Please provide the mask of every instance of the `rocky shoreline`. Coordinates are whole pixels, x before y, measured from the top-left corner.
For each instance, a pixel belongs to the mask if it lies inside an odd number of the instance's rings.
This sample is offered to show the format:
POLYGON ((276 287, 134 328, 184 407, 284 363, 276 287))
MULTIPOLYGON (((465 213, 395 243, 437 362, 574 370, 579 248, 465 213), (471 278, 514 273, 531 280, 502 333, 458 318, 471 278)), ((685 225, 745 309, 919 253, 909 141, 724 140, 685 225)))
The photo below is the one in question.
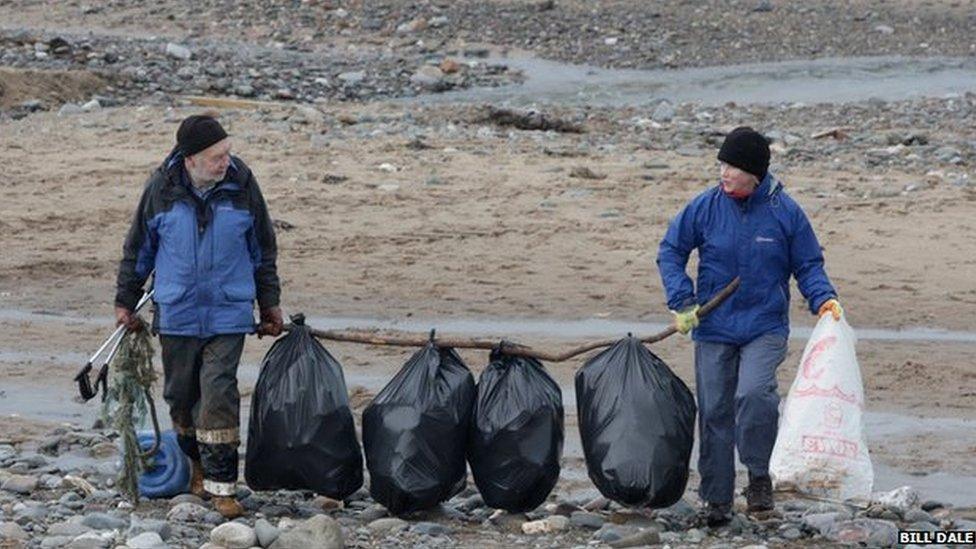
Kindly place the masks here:
POLYGON ((960 509, 935 501, 919 501, 918 494, 908 487, 875 496, 873 505, 859 507, 778 496, 776 513, 754 518, 738 512, 729 526, 708 529, 696 523, 692 494, 669 508, 657 510, 629 509, 596 497, 580 499, 554 492, 543 506, 526 514, 508 514, 485 507, 473 484, 439 508, 402 517, 392 517, 362 489, 343 502, 304 492, 253 493, 242 485, 237 493, 247 511, 246 517, 227 522, 206 503, 193 495, 180 495, 168 500, 144 500, 136 509, 115 490, 115 470, 119 457, 115 437, 110 431, 58 427, 39 440, 0 445, 0 548, 110 548, 155 549, 166 547, 244 548, 337 547, 450 547, 460 545, 486 547, 519 546, 548 547, 631 547, 663 544, 670 547, 770 547, 863 544, 880 547, 896 546, 898 530, 976 530, 975 510, 960 509))
MULTIPOLYGON (((399 53, 377 50, 348 54, 341 52, 308 52, 229 41, 197 40, 178 43, 163 39, 42 32, 20 29, 0 32, 0 66, 37 70, 83 70, 103 78, 109 84, 97 100, 102 107, 143 102, 164 102, 178 95, 211 95, 268 101, 324 102, 353 100, 364 101, 404 97, 478 86, 497 86, 520 81, 523 75, 500 64, 486 62, 487 50, 477 49, 399 53)), ((56 108, 43 102, 30 102, 20 110, 34 110, 56 108)))

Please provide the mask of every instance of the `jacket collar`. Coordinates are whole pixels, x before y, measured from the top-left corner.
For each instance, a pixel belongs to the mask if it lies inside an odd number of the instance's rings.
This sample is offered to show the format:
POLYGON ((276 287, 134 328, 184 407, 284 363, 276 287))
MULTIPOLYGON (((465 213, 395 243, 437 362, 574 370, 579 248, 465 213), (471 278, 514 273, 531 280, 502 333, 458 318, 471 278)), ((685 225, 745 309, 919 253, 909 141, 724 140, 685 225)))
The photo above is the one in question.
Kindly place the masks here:
MULTIPOLYGON (((183 162, 184 158, 183 154, 175 147, 164 160, 160 168, 163 171, 170 186, 180 189, 184 189, 191 194, 193 194, 189 186, 191 184, 183 162)), ((219 189, 238 190, 244 189, 244 182, 240 176, 240 170, 236 162, 236 157, 232 156, 230 160, 229 166, 224 178, 213 187, 212 192, 219 189)))
POLYGON ((719 182, 718 187, 719 192, 727 199, 740 206, 746 208, 751 208, 768 201, 777 193, 781 190, 783 186, 781 182, 776 178, 771 173, 767 172, 754 192, 745 200, 739 201, 725 194, 721 187, 721 182, 719 182))

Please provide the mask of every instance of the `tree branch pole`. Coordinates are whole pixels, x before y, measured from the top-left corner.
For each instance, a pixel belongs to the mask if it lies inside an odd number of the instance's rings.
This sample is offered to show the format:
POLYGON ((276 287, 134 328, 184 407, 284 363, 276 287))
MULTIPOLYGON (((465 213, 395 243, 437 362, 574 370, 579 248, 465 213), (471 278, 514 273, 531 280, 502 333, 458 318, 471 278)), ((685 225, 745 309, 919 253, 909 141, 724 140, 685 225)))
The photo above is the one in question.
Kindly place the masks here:
MULTIPOLYGON (((470 349, 492 350, 500 347, 503 352, 508 355, 534 358, 549 362, 563 362, 592 350, 610 346, 621 338, 606 339, 585 344, 560 353, 536 349, 516 343, 497 339, 449 337, 435 337, 433 341, 437 346, 470 349)), ((405 332, 395 332, 391 334, 382 334, 353 330, 318 330, 310 327, 310 333, 317 338, 326 340, 384 346, 422 347, 431 341, 430 335, 405 332)), ((737 277, 704 305, 699 310, 698 317, 705 317, 729 297, 738 288, 740 281, 737 277)), ((640 338, 641 342, 648 344, 660 341, 676 333, 676 329, 673 325, 658 333, 640 338)), ((285 330, 293 329, 293 324, 287 324, 285 330)))

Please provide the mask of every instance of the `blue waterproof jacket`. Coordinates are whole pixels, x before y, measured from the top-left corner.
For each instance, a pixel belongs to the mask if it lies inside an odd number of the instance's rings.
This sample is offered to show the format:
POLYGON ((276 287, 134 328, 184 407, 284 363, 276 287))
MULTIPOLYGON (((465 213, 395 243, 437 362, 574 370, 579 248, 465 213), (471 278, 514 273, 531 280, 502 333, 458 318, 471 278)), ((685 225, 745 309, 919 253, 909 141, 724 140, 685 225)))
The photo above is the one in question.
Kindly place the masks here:
POLYGON ((147 277, 155 270, 154 283, 156 312, 154 328, 163 334, 206 338, 218 334, 252 333, 255 329, 253 310, 256 299, 262 309, 279 304, 280 287, 276 269, 276 245, 274 232, 265 202, 252 172, 239 158, 233 157, 225 178, 202 198, 191 188, 180 153, 172 153, 149 178, 124 245, 117 282, 116 303, 132 310, 140 296, 147 277))
POLYGON ((726 195, 719 184, 697 196, 672 221, 659 247, 657 262, 667 296, 669 309, 677 311, 697 304, 704 304, 737 276, 742 280, 739 289, 708 316, 704 317, 692 334, 695 340, 743 345, 762 335, 789 333, 790 275, 796 277, 800 291, 814 314, 824 302, 837 295, 824 270, 824 260, 819 243, 803 210, 784 190, 781 183, 768 173, 753 194, 747 199, 737 200, 726 195), (696 248, 699 255, 697 282, 694 286, 685 271, 689 255, 696 248))

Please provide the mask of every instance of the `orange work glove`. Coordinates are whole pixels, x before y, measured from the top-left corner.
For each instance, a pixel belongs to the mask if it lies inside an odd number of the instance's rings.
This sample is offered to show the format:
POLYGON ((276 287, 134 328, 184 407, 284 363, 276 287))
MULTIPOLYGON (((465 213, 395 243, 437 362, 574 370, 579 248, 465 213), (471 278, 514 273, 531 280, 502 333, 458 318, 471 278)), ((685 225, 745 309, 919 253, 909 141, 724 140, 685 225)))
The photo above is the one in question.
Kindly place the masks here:
POLYGON ((822 317, 829 312, 832 314, 835 321, 839 321, 844 314, 844 310, 837 299, 828 299, 819 309, 818 316, 822 317))

